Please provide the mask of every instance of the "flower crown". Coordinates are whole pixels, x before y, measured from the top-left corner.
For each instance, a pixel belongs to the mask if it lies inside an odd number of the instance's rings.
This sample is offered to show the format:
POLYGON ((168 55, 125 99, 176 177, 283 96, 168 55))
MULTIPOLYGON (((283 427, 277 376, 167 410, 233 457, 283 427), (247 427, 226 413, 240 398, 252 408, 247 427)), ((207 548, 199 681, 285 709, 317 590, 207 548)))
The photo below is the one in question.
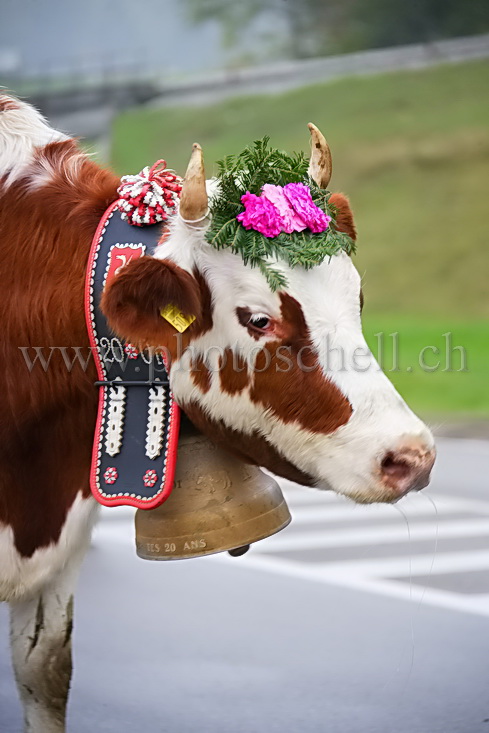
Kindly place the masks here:
POLYGON ((355 243, 348 235, 338 230, 336 224, 337 209, 329 201, 331 193, 319 187, 308 175, 309 162, 302 153, 290 155, 269 146, 269 138, 265 137, 236 156, 229 156, 218 162, 217 193, 210 203, 211 225, 206 234, 207 241, 217 249, 228 248, 241 255, 244 263, 260 269, 273 291, 287 286, 283 273, 273 267, 270 260, 284 260, 290 267, 301 266, 307 269, 319 264, 327 257, 343 251, 349 254, 355 251, 355 243))

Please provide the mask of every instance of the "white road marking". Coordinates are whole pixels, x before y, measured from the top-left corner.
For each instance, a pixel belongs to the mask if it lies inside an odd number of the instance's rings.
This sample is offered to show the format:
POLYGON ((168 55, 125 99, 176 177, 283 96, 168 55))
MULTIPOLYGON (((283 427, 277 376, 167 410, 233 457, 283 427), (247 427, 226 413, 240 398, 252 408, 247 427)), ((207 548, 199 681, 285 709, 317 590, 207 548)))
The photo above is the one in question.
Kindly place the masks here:
MULTIPOLYGON (((304 488, 287 481, 279 481, 294 519, 290 529, 255 544, 250 552, 238 559, 229 557, 225 552, 204 559, 209 562, 230 563, 233 568, 249 568, 409 601, 417 608, 424 604, 489 617, 489 593, 459 593, 429 586, 429 577, 489 570, 489 484, 487 501, 458 495, 423 492, 406 497, 399 507, 387 505, 357 505, 333 493, 304 488), (451 550, 446 543, 457 538, 467 538, 470 548, 470 538, 488 538, 488 549, 451 550), (403 548, 403 555, 369 558, 364 546, 381 547, 387 543, 395 543, 403 548), (322 561, 329 548, 352 548, 348 555, 354 559, 336 560, 322 561), (409 544, 418 541, 431 541, 434 550, 427 553, 425 544, 421 553, 409 544), (291 559, 282 553, 304 550, 304 557, 291 559), (428 578, 426 586, 420 585, 417 576, 428 578), (310 557, 316 550, 321 553, 321 561, 310 557), (444 541, 444 551, 437 551, 438 540, 444 541), (426 499, 431 496, 437 509, 426 499), (325 530, 318 531, 322 522, 325 530), (406 523, 406 518, 409 526, 410 540, 406 523)), ((116 542, 134 548, 133 508, 102 509, 102 522, 96 530, 95 542, 116 542)), ((443 439, 437 441, 441 453, 460 456, 461 468, 467 455, 474 457, 480 470, 484 471, 489 449, 489 441, 443 439)))
MULTIPOLYGON (((344 587, 410 601, 489 617, 489 593, 470 594, 444 590, 410 582, 411 577, 421 576, 426 577, 485 570, 489 571, 489 501, 437 494, 432 497, 437 510, 426 500, 427 492, 411 496, 403 501, 401 511, 390 505, 355 505, 333 494, 310 492, 289 482, 280 482, 293 517, 293 531, 285 531, 256 544, 239 562, 223 554, 213 557, 216 561, 233 563, 233 567, 240 566, 344 587), (437 551, 437 544, 441 539, 487 537, 487 549, 477 550, 437 551), (369 558, 364 546, 380 547, 386 543, 394 543, 408 549, 407 553, 397 556, 381 558, 369 558), (351 560, 334 560, 334 548, 350 548, 354 551, 358 547, 358 556, 351 560), (416 553, 416 546, 409 552, 412 542, 432 540, 433 552, 416 553), (312 557, 316 549, 323 557, 332 548, 332 561, 318 561, 318 557, 312 557), (282 553, 304 550, 304 557, 292 559, 282 553), (335 522, 341 522, 343 526, 335 528, 335 522), (317 529, 324 521, 324 530, 317 529)), ((483 441, 468 441, 468 450, 488 454, 487 443, 483 441)), ((444 440, 446 447, 452 441, 444 440)))
POLYGON ((439 524, 438 529, 435 523, 431 524, 416 524, 411 522, 409 528, 409 535, 406 525, 394 525, 390 526, 372 525, 367 528, 361 527, 350 529, 340 529, 336 530, 327 528, 319 532, 304 532, 293 534, 283 533, 260 543, 260 552, 267 552, 276 553, 282 551, 313 548, 344 547, 370 544, 375 547, 382 543, 395 542, 412 542, 426 539, 435 541, 444 538, 487 536, 487 546, 489 551, 489 518, 484 519, 460 520, 439 524))
MULTIPOLYGON (((318 576, 339 579, 347 574, 357 577, 384 577, 388 578, 397 576, 410 577, 449 573, 465 572, 473 570, 489 569, 489 550, 477 550, 465 552, 455 552, 438 554, 433 547, 433 552, 416 555, 377 559, 362 558, 351 561, 338 561, 312 564, 317 570, 318 576)), ((300 565, 296 561, 285 558, 285 562, 300 565)), ((284 558, 274 557, 277 562, 282 563, 284 558)))
MULTIPOLYGON (((418 574, 429 575, 434 556, 423 556, 413 559, 413 568, 409 569, 409 558, 404 558, 404 564, 387 561, 376 563, 368 562, 362 567, 361 563, 340 563, 328 565, 308 565, 288 560, 248 554, 239 559, 240 563, 225 554, 213 555, 214 561, 230 563, 235 568, 238 564, 248 568, 339 586, 406 600, 419 604, 425 604, 482 615, 489 617, 489 594, 465 595, 393 580, 389 578, 376 577, 375 573, 409 576, 418 574)), ((471 553, 467 559, 470 569, 489 568, 489 552, 485 553, 471 553)), ((452 565, 446 568, 446 572, 464 568, 458 553, 446 558, 452 565)), ((436 564, 430 574, 439 573, 439 568, 436 564)))
MULTIPOLYGON (((324 521, 329 523, 339 520, 363 520, 367 521, 387 518, 404 523, 403 514, 409 519, 421 516, 427 516, 435 521, 436 517, 434 509, 430 504, 425 501, 406 501, 402 506, 402 514, 396 506, 390 505, 354 505, 351 501, 339 503, 335 506, 329 505, 324 506, 316 502, 313 506, 305 505, 296 505, 290 498, 290 493, 286 492, 287 501, 292 513, 294 526, 303 522, 315 522, 324 521)), ((467 512, 467 501, 445 496, 437 496, 436 501, 437 511, 441 514, 456 514, 460 512, 467 512)), ((484 502, 482 508, 477 501, 475 506, 470 505, 472 510, 477 509, 477 513, 489 515, 489 502, 484 502)))

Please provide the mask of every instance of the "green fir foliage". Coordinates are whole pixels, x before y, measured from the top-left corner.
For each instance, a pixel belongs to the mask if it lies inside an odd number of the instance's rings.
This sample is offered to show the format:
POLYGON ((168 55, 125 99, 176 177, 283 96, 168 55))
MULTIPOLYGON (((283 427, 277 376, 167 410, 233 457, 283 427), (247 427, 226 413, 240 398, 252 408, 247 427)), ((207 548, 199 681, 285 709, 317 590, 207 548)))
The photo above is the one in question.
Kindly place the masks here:
POLYGON ((228 156, 218 162, 218 194, 213 198, 210 208, 212 224, 206 235, 207 241, 217 249, 229 248, 233 253, 240 254, 245 264, 259 268, 266 278, 273 291, 286 287, 287 283, 283 274, 272 266, 274 261, 282 260, 292 267, 301 266, 307 269, 319 264, 328 256, 332 256, 342 251, 350 254, 355 251, 355 242, 347 235, 336 229, 336 208, 329 202, 330 192, 320 188, 308 175, 309 162, 302 153, 287 154, 269 146, 269 138, 265 136, 262 140, 256 141, 237 156, 228 156), (258 231, 245 229, 236 217, 245 209, 240 198, 247 192, 260 195, 263 184, 285 185, 294 182, 302 182, 309 186, 314 203, 333 219, 324 232, 316 233, 306 230, 289 234, 283 233, 273 238, 266 237, 258 231))

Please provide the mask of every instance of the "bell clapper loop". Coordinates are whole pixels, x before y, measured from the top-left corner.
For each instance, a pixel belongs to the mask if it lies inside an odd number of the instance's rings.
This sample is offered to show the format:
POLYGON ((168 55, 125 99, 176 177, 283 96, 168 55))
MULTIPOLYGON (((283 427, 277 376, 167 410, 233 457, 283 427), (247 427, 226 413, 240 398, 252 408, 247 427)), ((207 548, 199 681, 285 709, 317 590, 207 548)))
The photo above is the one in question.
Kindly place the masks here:
POLYGON ((240 547, 229 550, 228 549, 228 554, 233 557, 239 557, 245 554, 249 551, 250 547, 250 545, 249 544, 240 547))

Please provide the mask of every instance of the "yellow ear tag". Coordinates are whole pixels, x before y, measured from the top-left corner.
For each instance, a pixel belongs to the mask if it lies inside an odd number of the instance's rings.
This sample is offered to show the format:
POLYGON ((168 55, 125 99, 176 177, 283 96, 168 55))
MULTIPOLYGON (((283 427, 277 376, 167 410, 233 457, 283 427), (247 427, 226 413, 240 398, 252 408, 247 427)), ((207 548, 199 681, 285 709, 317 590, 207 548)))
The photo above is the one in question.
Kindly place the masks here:
POLYGON ((173 327, 181 333, 185 331, 195 320, 197 316, 191 315, 186 315, 175 306, 173 305, 168 305, 160 311, 162 317, 166 319, 173 327))

